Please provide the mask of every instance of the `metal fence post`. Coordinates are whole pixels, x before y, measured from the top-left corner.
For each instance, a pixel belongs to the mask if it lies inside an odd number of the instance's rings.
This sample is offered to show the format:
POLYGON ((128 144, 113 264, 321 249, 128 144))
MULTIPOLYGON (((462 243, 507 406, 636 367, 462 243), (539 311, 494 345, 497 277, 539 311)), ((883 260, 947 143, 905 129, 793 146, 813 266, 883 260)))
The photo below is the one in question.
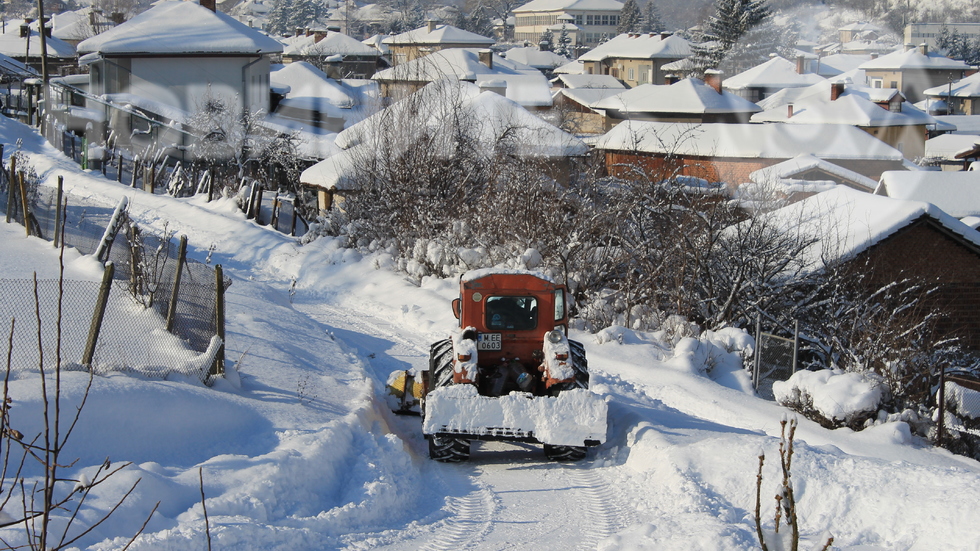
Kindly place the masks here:
POLYGON ((944 437, 945 413, 946 406, 945 395, 945 370, 944 366, 940 366, 939 389, 938 419, 937 428, 937 438, 936 445, 942 448, 944 437))
POLYGON ((13 210, 15 204, 14 200, 15 194, 14 192, 16 184, 16 157, 12 155, 10 159, 10 167, 8 181, 8 202, 6 212, 6 218, 5 222, 9 224, 11 222, 13 210))
POLYGON ((177 263, 177 267, 172 290, 172 294, 169 302, 166 319, 166 330, 172 333, 175 320, 178 301, 179 291, 181 276, 186 257, 187 239, 187 235, 182 235, 179 241, 179 245, 177 263))
POLYGON ((225 323, 224 300, 224 292, 223 271, 222 267, 219 263, 215 268, 216 287, 215 308, 216 334, 221 340, 221 344, 209 374, 211 377, 225 374, 225 323))
POLYGON ((753 376, 753 385, 755 390, 757 391, 759 387, 759 383, 760 363, 762 352, 761 325, 761 316, 757 317, 756 326, 756 349, 753 376))
POLYGON ((23 221, 27 238, 31 235, 28 208, 28 200, 26 190, 26 174, 21 170, 18 174, 19 185, 21 197, 23 221))
POLYGON ((795 374, 797 370, 798 361, 799 343, 799 320, 795 320, 794 325, 793 357, 792 360, 792 369, 791 373, 795 374))
POLYGON ((60 248, 62 212, 61 206, 63 198, 63 185, 64 179, 62 175, 59 175, 57 180, 56 211, 53 244, 55 248, 60 248))
POLYGON ((112 262, 105 263, 105 269, 102 282, 100 287, 99 294, 95 308, 86 345, 81 363, 87 368, 91 369, 91 365, 94 355, 94 353, 104 316, 114 273, 114 266, 112 262))

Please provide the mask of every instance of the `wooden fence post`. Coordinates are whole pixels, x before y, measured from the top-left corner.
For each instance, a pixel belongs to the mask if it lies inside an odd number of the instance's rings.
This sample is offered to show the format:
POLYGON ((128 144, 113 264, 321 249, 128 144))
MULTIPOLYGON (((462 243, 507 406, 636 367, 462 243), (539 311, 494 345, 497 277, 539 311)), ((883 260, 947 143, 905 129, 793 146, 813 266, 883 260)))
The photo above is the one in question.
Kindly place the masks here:
POLYGON ((759 387, 759 377, 760 371, 762 350, 761 347, 761 316, 756 319, 756 344, 755 359, 753 373, 753 379, 754 389, 757 391, 759 387))
POLYGON ((944 437, 945 413, 946 406, 945 399, 945 367, 940 364, 939 391, 939 395, 937 431, 937 438, 936 445, 942 448, 944 437))
POLYGON ((64 179, 62 175, 59 175, 57 181, 56 208, 56 214, 54 231, 53 246, 58 249, 60 246, 62 214, 61 206, 63 198, 63 183, 64 179))
POLYGON ((166 330, 172 333, 176 315, 182 270, 186 259, 187 239, 187 235, 182 235, 179 241, 178 255, 177 262, 177 267, 174 279, 171 297, 168 306, 166 321, 166 330))
POLYGON ((27 238, 31 235, 28 208, 28 200, 26 190, 26 176, 24 172, 20 170, 19 175, 19 184, 23 213, 22 211, 24 225, 27 238))
POLYGON ((96 345, 103 321, 114 273, 114 266, 112 262, 107 262, 94 311, 89 333, 81 364, 90 370, 96 345))
POLYGON ((221 340, 221 344, 209 374, 211 376, 225 375, 225 319, 223 269, 219 263, 215 268, 216 287, 215 310, 216 334, 221 340))

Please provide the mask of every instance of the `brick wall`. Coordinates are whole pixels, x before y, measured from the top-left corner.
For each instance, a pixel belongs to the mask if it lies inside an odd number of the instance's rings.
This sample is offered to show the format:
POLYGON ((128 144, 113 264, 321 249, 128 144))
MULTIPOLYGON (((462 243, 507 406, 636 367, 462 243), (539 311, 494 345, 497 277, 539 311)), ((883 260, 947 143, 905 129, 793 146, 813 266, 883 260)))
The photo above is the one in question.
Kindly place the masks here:
POLYGON ((636 169, 642 170, 648 175, 667 175, 676 172, 681 175, 703 178, 711 182, 723 182, 737 185, 750 181, 748 175, 752 172, 778 163, 786 159, 743 159, 700 157, 681 157, 668 161, 662 157, 630 152, 606 151, 606 165, 608 174, 627 178, 636 169))
POLYGON ((876 287, 891 281, 914 277, 938 284, 940 290, 933 298, 933 304, 949 314, 949 319, 940 325, 942 333, 960 335, 965 339, 963 344, 980 351, 980 269, 980 252, 965 244, 962 239, 949 235, 930 219, 920 219, 860 255, 855 264, 860 265, 867 259, 872 270, 872 280, 876 287))

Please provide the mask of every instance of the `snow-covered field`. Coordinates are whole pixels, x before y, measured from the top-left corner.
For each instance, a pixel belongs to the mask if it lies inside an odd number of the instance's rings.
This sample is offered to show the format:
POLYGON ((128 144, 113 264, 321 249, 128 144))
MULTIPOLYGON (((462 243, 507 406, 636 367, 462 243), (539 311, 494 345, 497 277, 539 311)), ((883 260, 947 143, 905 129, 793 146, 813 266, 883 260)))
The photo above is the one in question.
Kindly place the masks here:
MULTIPOLYGON (((71 193, 111 206, 127 195, 132 218, 149 228, 169 228, 188 235, 192 257, 221 264, 234 282, 226 294, 228 378, 208 388, 192 378, 149 379, 127 374, 97 377, 65 456, 79 460, 62 472, 73 477, 90 476, 105 459, 132 464, 93 492, 77 530, 109 508, 139 478, 137 489, 112 517, 78 542, 79 549, 121 549, 159 501, 160 505, 131 549, 204 549, 206 536, 198 474, 201 469, 213 549, 390 549, 757 549, 753 518, 758 451, 764 451, 763 518, 772 523, 780 423, 787 411, 746 391, 747 379, 727 355, 705 341, 682 341, 673 350, 651 336, 613 327, 599 335, 574 334, 588 349, 594 391, 609 402, 607 441, 579 464, 548 463, 537 446, 476 443, 470 463, 441 465, 427 459, 419 418, 389 414, 381 392, 390 371, 426 365, 429 343, 445 336, 454 321, 449 304, 457 289, 456 282, 425 278, 419 285, 387 269, 391 259, 341 249, 329 238, 306 245, 245 220, 230 201, 175 200, 128 189, 79 170, 22 126, 0 117, 0 141, 11 146, 19 137, 48 184, 62 174, 71 193)), ((806 549, 829 531, 838 549, 980 549, 979 463, 931 447, 912 435, 904 422, 885 423, 857 434, 847 429, 830 431, 801 418, 793 465, 793 479, 806 549)), ((23 227, 0 224, 0 278, 57 275, 57 254, 49 243, 24 236, 23 227)), ((17 373, 11 382, 12 425, 30 437, 40 430, 39 376, 17 373)), ((98 266, 70 251, 66 255, 67 277, 98 280, 98 266)), ((63 400, 77 405, 86 377, 67 372, 63 400)), ((22 542, 23 529, 0 529, 4 542, 22 542)), ((27 475, 37 476, 37 465, 28 464, 27 475)))

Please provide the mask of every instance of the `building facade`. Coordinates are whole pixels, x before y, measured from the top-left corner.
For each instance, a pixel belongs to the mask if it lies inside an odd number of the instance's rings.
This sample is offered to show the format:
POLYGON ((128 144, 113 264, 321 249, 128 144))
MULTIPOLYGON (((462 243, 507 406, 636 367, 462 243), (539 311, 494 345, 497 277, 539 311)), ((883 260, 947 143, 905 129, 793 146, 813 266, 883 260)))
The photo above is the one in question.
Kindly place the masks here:
POLYGON ((573 44, 578 46, 593 47, 617 35, 617 28, 623 4, 615 0, 535 0, 513 10, 515 16, 514 41, 538 44, 545 31, 551 31, 557 39, 556 29, 560 29, 564 21, 572 36, 573 44))

